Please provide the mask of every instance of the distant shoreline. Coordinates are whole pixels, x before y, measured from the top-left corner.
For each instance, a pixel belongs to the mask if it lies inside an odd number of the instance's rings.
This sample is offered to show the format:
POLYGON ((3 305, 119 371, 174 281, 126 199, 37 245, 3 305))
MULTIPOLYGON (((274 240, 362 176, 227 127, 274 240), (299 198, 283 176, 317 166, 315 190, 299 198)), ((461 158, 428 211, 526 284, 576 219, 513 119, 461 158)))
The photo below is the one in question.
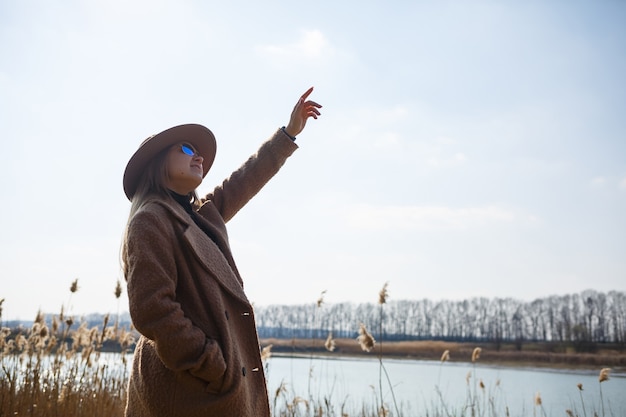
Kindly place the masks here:
MULTIPOLYGON (((471 363, 473 349, 480 346, 481 352, 477 362, 485 364, 515 367, 536 367, 545 368, 598 370, 608 366, 618 373, 626 373, 626 346, 598 346, 594 353, 581 353, 566 349, 555 352, 555 344, 545 343, 532 343, 522 344, 520 350, 512 343, 503 343, 498 347, 493 343, 448 342, 444 341, 382 341, 382 356, 386 359, 403 359, 440 361, 444 352, 448 350, 450 362, 461 363, 471 363)), ((278 356, 329 356, 364 358, 379 358, 381 344, 377 342, 371 352, 364 352, 355 339, 335 339, 335 351, 330 352, 324 346, 325 339, 291 339, 261 338, 261 348, 270 345, 272 354, 278 356)))

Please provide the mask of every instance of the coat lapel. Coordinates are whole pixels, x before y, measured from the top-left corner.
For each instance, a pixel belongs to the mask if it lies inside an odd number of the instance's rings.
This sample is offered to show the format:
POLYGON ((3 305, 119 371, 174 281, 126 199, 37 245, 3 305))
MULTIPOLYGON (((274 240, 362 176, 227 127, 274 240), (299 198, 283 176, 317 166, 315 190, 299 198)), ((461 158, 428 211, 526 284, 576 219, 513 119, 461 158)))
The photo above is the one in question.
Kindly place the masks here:
POLYGON ((228 243, 221 232, 209 222, 206 222, 214 232, 215 242, 203 231, 198 227, 184 210, 177 205, 173 205, 163 201, 158 202, 168 209, 174 216, 178 220, 184 225, 183 240, 186 244, 186 249, 192 253, 200 265, 226 290, 234 296, 249 305, 247 297, 244 292, 242 282, 234 262, 228 243))

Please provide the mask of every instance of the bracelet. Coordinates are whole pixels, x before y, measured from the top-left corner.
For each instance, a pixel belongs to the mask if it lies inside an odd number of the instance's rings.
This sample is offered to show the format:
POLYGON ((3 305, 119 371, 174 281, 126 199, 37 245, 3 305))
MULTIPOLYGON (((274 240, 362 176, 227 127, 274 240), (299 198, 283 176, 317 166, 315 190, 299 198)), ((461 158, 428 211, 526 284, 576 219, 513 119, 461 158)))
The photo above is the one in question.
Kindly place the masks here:
POLYGON ((286 132, 286 127, 284 126, 282 127, 281 128, 282 132, 286 135, 293 141, 297 140, 295 136, 292 136, 286 132))

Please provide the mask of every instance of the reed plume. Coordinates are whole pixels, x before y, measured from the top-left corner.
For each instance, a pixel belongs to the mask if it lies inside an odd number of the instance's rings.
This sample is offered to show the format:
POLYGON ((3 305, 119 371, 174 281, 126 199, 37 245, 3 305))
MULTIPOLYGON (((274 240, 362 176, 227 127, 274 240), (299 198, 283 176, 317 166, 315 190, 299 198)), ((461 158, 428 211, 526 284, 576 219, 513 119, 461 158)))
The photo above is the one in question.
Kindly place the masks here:
MULTIPOLYGON (((72 282, 70 286, 70 294, 68 299, 67 306, 68 312, 71 312, 72 308, 72 298, 73 294, 77 292, 79 288, 78 285, 78 278, 73 281, 72 282)), ((71 316, 65 320, 67 326, 66 331, 70 329, 69 328, 73 324, 73 320, 71 316)), ((62 305, 61 310, 61 320, 63 320, 64 314, 64 308, 62 305)), ((67 336, 67 332, 66 333, 64 336, 67 336)))
POLYGON ((40 309, 36 315, 34 322, 37 323, 42 323, 44 322, 44 318, 43 314, 40 309))
MULTIPOLYGON (((385 407, 383 399, 382 380, 383 371, 388 382, 397 416, 400 415, 395 397, 395 395, 389 375, 383 362, 383 326, 384 310, 383 308, 387 301, 388 295, 388 282, 387 281, 379 292, 379 297, 378 301, 379 307, 379 335, 380 339, 378 359, 380 364, 379 371, 379 387, 380 391, 381 407, 379 410, 383 416, 387 416, 387 411, 385 407)), ((366 351, 368 351, 374 347, 375 341, 373 337, 366 332, 366 333, 371 339, 371 348, 366 351)), ((364 330, 364 326, 362 325, 364 330)))
POLYGON ((583 389, 583 384, 578 382, 577 387, 579 391, 579 392, 581 403, 584 415, 586 417, 586 411, 583 397, 582 393, 583 389))
MULTIPOLYGON (((474 348, 471 356, 471 360, 473 365, 473 376, 474 380, 473 387, 473 399, 472 403, 474 404, 472 406, 473 408, 477 398, 477 387, 476 366, 476 362, 479 358, 483 348, 477 347, 475 348, 474 348)), ((468 383, 468 393, 470 392, 469 383, 469 379, 465 379, 468 383)), ((476 411, 472 410, 472 414, 476 411)))
POLYGON ((445 350, 442 355, 441 358, 441 363, 439 369, 437 381, 437 388, 439 385, 441 374, 441 367, 442 367, 444 362, 448 361, 450 359, 449 350, 445 350))
POLYGON ((1 354, 6 355, 5 349, 9 341, 7 341, 7 337, 11 335, 11 329, 6 327, 2 327, 1 329, 0 327, 0 352, 4 352, 1 354))
POLYGON ((317 301, 316 304, 319 309, 323 304, 324 302, 324 296, 327 291, 328 290, 325 290, 321 292, 320 296, 317 301))
POLYGON ((381 304, 381 305, 386 303, 387 302, 388 294, 388 282, 386 282, 381 290, 380 289, 379 295, 379 299, 378 303, 381 304))
POLYGON ((132 332, 125 329, 123 329, 118 338, 119 343, 122 350, 122 353, 127 353, 128 349, 135 343, 135 337, 132 332))
POLYGON ((477 347, 473 350, 471 360, 472 362, 476 362, 480 357, 481 351, 482 353, 482 348, 478 347, 477 347))
POLYGON ((101 348, 107 338, 107 326, 109 319, 109 314, 106 314, 103 320, 103 324, 101 333, 97 344, 98 348, 101 348))
POLYGON ((603 398, 602 386, 602 382, 608 381, 611 368, 602 368, 600 372, 598 380, 599 380, 599 384, 600 400, 602 408, 602 413, 603 417, 605 416, 605 410, 603 398))
POLYGON ((611 369, 612 368, 602 368, 599 375, 599 382, 601 383, 605 381, 609 380, 609 376, 611 369))
POLYGON ((268 360, 271 356, 271 350, 273 346, 273 344, 269 344, 262 349, 261 354, 261 360, 264 361, 268 360))
POLYGON ((332 336, 332 332, 329 332, 329 333, 325 342, 324 345, 327 351, 333 352, 335 350, 336 346, 335 342, 332 336))
MULTIPOLYGON (((546 413, 544 408, 542 404, 542 400, 541 396, 539 392, 537 392, 535 396, 535 402, 534 400, 535 407, 539 407, 541 411, 543 416, 546 417, 546 413)), ((535 413, 533 410, 533 414, 535 413)))
POLYGON ((273 415, 275 416, 279 415, 276 410, 277 408, 278 399, 282 396, 286 397, 287 391, 287 385, 283 379, 278 387, 275 391, 273 401, 273 415))
POLYGON ((376 342, 374 338, 367 330, 366 326, 362 323, 361 323, 358 331, 359 335, 356 340, 364 351, 369 352, 374 348, 376 342))
POLYGON ((122 292, 122 288, 120 280, 118 278, 114 292, 117 302, 117 310, 115 323, 114 328, 116 332, 117 330, 119 325, 120 309, 120 299, 122 292))
MULTIPOLYGON (((316 302, 316 308, 314 309, 313 320, 311 323, 310 332, 310 338, 313 340, 320 338, 321 327, 320 320, 320 311, 324 303, 324 297, 327 290, 323 290, 320 295, 316 302)), ((311 401, 313 400, 312 393, 311 385, 313 377, 313 360, 314 354, 312 350, 310 352, 310 359, 309 372, 308 387, 307 392, 311 401)))
POLYGON ((118 278, 116 286, 114 293, 116 299, 119 299, 122 293, 122 288, 120 280, 118 278))
POLYGON ((440 385, 441 373, 441 369, 443 365, 443 363, 449 360, 450 359, 449 350, 445 350, 442 355, 441 358, 441 362, 439 368, 437 380, 437 384, 435 386, 435 391, 436 391, 441 402, 442 407, 444 408, 445 414, 449 416, 450 415, 447 409, 447 407, 441 391, 439 387, 440 385))

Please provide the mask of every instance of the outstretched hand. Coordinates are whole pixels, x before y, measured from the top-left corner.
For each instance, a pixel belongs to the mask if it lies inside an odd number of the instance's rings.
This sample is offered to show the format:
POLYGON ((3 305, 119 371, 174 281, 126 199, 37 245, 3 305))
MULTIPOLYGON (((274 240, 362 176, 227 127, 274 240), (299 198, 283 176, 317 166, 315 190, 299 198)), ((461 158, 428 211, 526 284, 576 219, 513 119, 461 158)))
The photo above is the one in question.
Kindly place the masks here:
POLYGON ((285 129, 286 133, 294 137, 298 135, 304 128, 309 117, 316 119, 320 114, 318 109, 322 107, 321 105, 311 100, 307 100, 308 96, 312 93, 314 87, 311 87, 300 97, 291 114, 289 123, 285 129))

